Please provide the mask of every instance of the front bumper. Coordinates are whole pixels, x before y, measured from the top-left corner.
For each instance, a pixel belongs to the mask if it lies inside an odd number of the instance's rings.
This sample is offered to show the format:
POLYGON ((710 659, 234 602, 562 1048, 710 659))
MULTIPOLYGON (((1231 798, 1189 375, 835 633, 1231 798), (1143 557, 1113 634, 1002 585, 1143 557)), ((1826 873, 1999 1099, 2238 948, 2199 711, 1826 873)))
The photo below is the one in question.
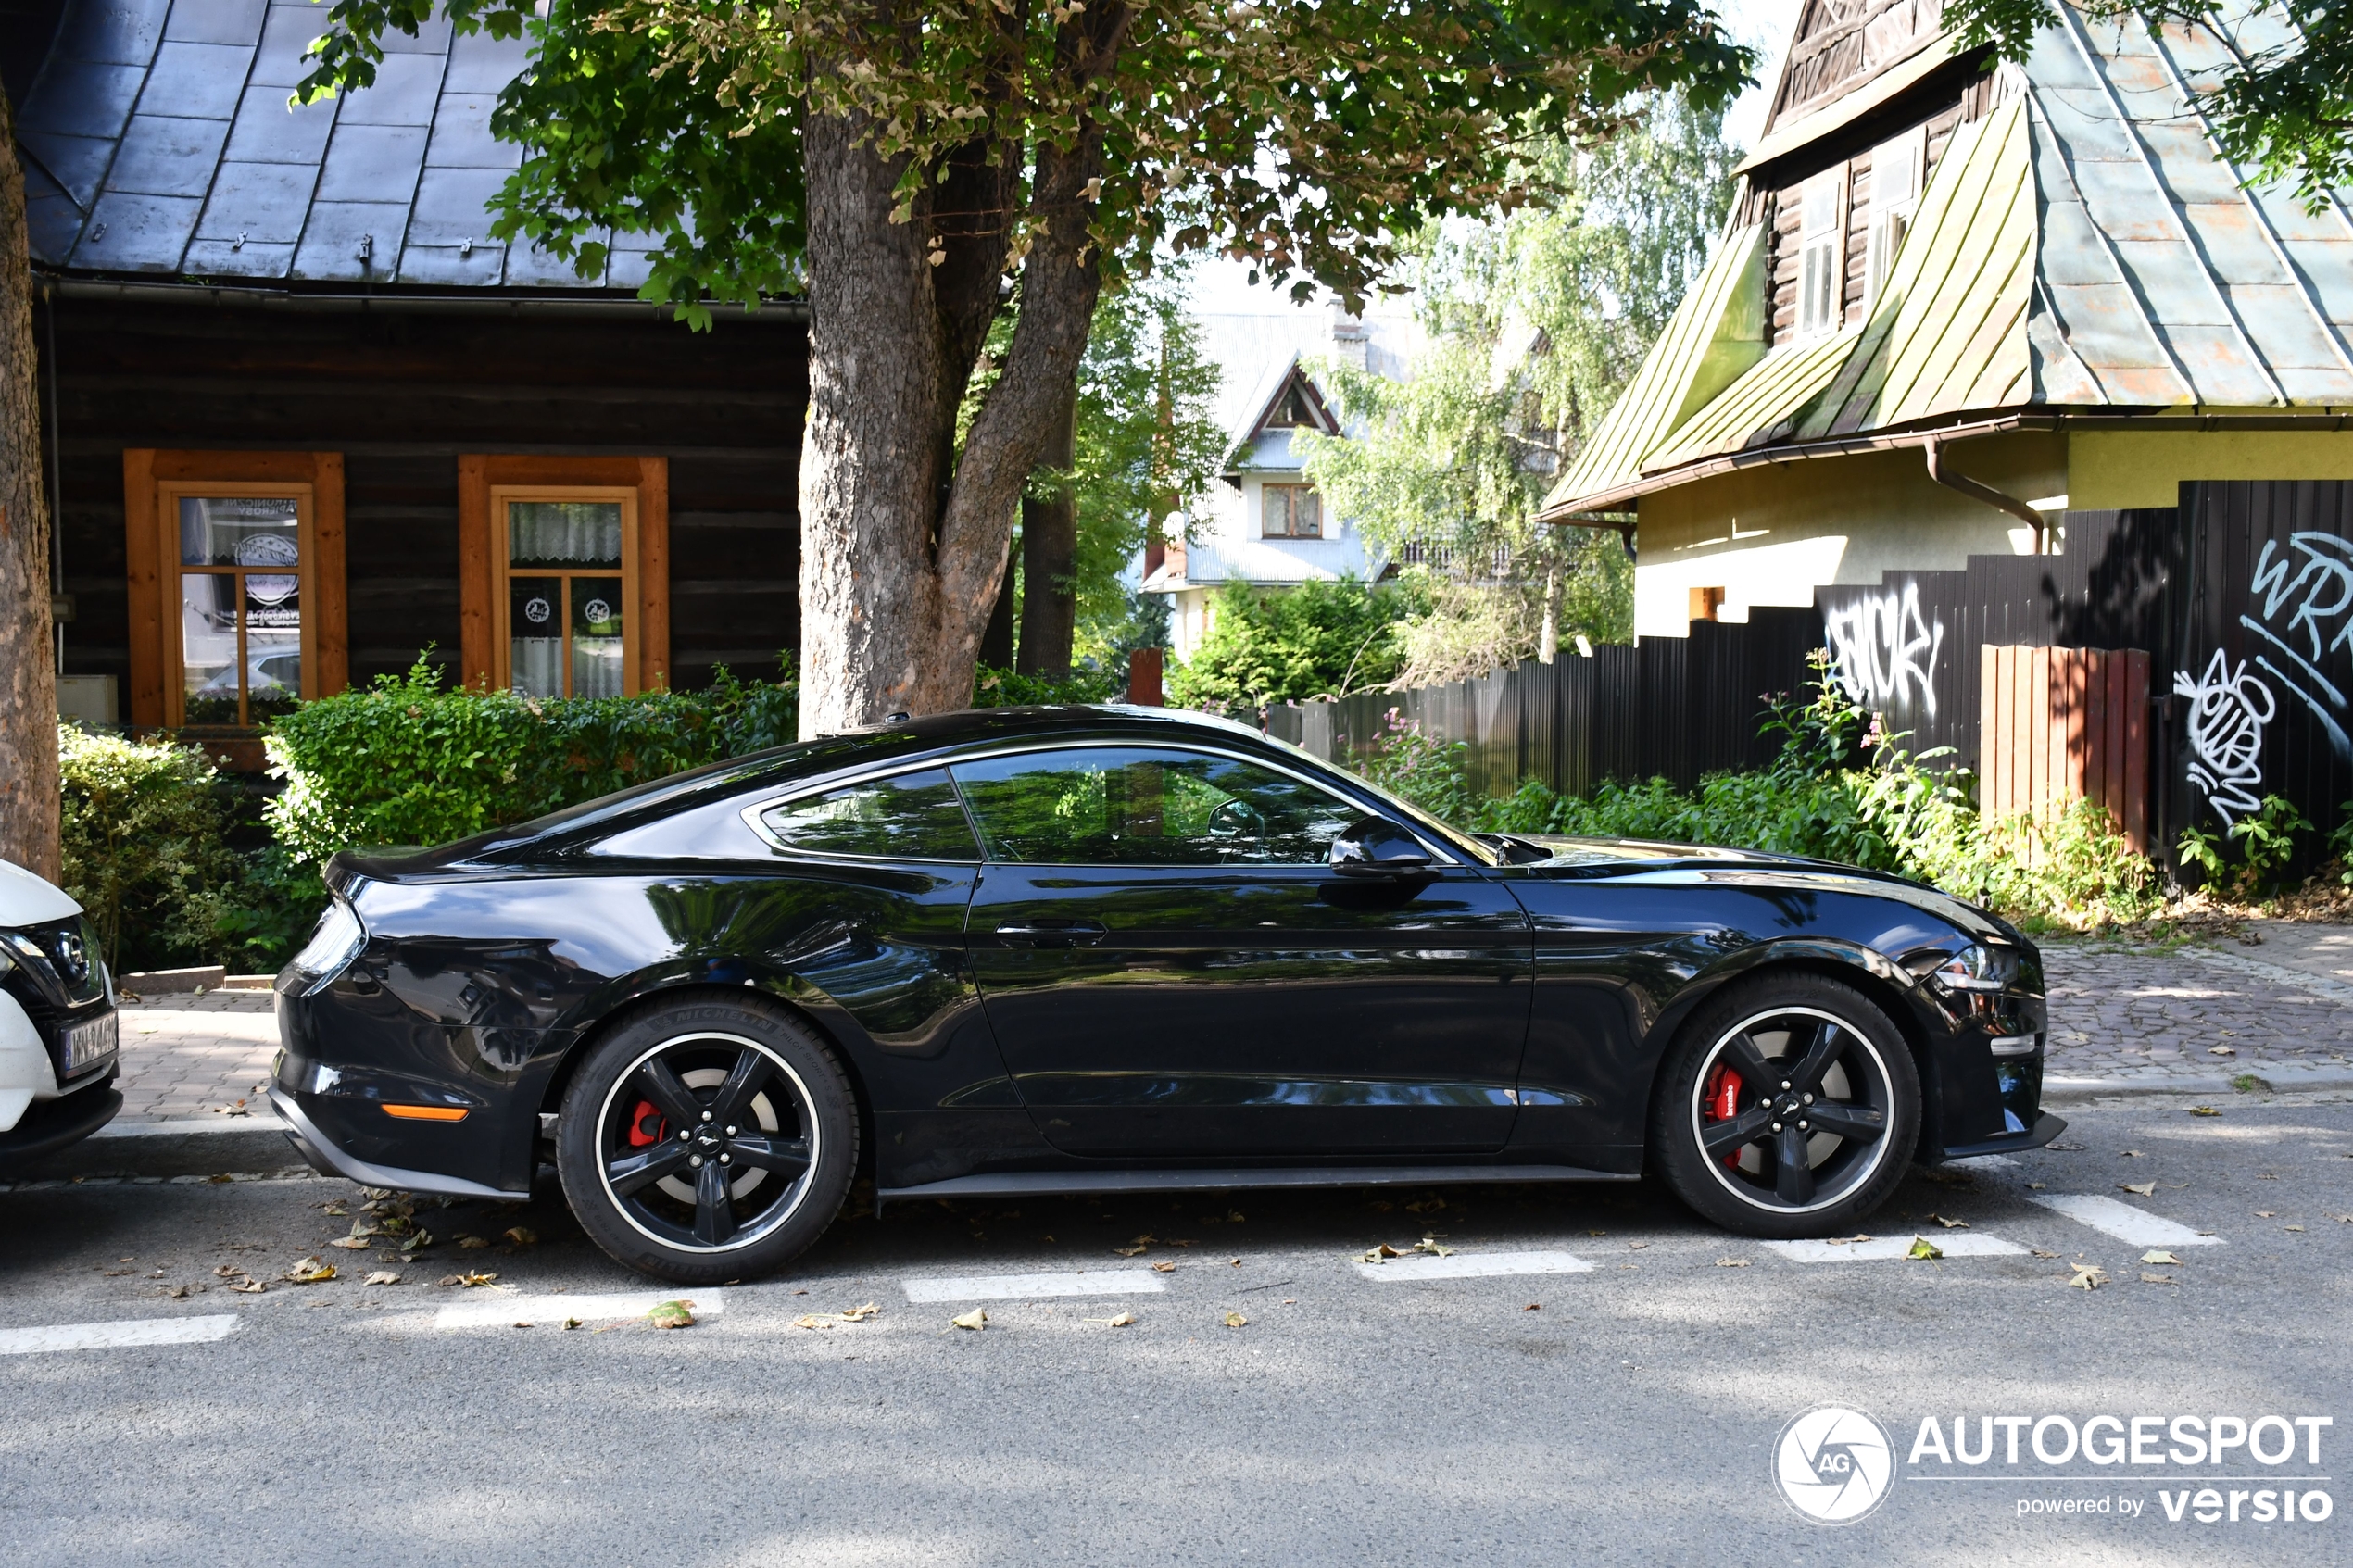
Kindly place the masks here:
POLYGON ((122 1095, 113 1087, 114 1075, 110 1073, 105 1081, 56 1098, 32 1101, 12 1129, 0 1134, 0 1160, 12 1164, 51 1154, 88 1137, 113 1120, 124 1103, 122 1095))

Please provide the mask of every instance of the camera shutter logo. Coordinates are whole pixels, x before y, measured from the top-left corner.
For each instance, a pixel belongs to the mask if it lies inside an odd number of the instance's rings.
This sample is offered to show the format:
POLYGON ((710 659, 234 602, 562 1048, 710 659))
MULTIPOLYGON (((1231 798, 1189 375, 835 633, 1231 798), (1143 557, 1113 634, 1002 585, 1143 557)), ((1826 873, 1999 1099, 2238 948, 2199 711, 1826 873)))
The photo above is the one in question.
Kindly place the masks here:
POLYGON ((1836 1525, 1853 1523, 1874 1512, 1892 1487, 1894 1466, 1893 1447, 1883 1428, 1869 1415, 1840 1406, 1820 1406, 1800 1414, 1784 1427, 1774 1450, 1775 1477, 1784 1496, 1798 1512, 1816 1523, 1836 1525))
POLYGON ((602 598, 592 598, 582 608, 585 620, 593 624, 599 624, 609 621, 611 618, 610 607, 602 598))
POLYGON ((523 608, 525 618, 535 625, 547 623, 553 612, 552 606, 545 597, 534 596, 527 601, 523 608))

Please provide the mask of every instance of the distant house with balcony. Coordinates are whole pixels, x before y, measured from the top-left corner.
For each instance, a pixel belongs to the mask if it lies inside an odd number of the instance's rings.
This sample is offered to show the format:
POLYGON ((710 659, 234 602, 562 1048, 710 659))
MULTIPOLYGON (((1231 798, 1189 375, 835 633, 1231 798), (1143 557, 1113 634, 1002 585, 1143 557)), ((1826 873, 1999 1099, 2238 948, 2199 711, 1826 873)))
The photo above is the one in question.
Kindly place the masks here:
POLYGON ((1171 644, 1178 659, 1191 658, 1214 622, 1216 593, 1233 583, 1278 592, 1314 580, 1376 579, 1386 566, 1353 521, 1332 514, 1303 472, 1304 452, 1293 437, 1304 430, 1332 436, 1345 432, 1313 365, 1325 355, 1385 373, 1403 373, 1409 318, 1366 320, 1332 313, 1328 328, 1304 311, 1202 318, 1210 350, 1227 370, 1228 439, 1217 480, 1195 508, 1185 533, 1147 546, 1141 591, 1168 596, 1172 610, 1171 644))
POLYGON ((1969 556, 2058 549, 2066 512, 2173 508, 2183 481, 2353 479, 2353 203, 2339 192, 2315 214, 2283 188, 2246 186, 2198 104, 2233 57, 2294 44, 2292 26, 2275 7, 2208 14, 2209 25, 2152 32, 2136 18, 2097 20, 2069 3, 2017 66, 1957 49, 1942 27, 1940 0, 1806 0, 1764 135, 1743 164, 1725 238, 1644 364, 1545 503, 1550 521, 1637 523, 1636 633, 1682 637, 1692 620, 1744 621, 1753 605, 1807 606, 1827 584, 1875 584, 1890 570, 1960 570, 1969 556))

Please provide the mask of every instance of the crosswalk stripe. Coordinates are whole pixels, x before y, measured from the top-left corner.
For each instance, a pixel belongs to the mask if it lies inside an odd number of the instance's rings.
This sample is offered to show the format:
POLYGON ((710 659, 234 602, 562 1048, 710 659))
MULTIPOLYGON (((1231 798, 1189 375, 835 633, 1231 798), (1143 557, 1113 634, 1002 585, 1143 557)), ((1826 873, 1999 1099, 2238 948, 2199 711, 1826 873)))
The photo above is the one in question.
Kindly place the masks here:
POLYGON ((240 1318, 234 1313, 186 1317, 129 1320, 0 1330, 0 1355, 203 1343, 220 1340, 234 1330, 240 1318))
MULTIPOLYGON (((1764 1248, 1793 1261, 1815 1263, 1907 1259, 1918 1236, 1880 1236, 1843 1244, 1817 1239, 1762 1242, 1764 1248)), ((1983 1233, 1941 1233, 1929 1240, 1947 1258, 2024 1255, 2029 1249, 2017 1244, 1983 1233)))
POLYGON ((2145 1211, 2103 1195, 2059 1194, 2029 1192, 2026 1196, 2038 1204, 2131 1245, 2169 1247, 2224 1245, 2221 1237, 2203 1235, 2177 1223, 2145 1211))
POLYGON ((912 1278, 902 1282, 908 1300, 914 1303, 1048 1297, 1077 1297, 1164 1292, 1165 1286, 1164 1276, 1148 1269, 1114 1269, 1111 1270, 912 1278))
POLYGON ((1358 1261, 1355 1270, 1364 1278, 1389 1283, 1406 1283, 1436 1279, 1575 1273, 1592 1271, 1593 1264, 1572 1254, 1557 1250, 1525 1250, 1485 1253, 1416 1254, 1378 1262, 1358 1261))
POLYGON ((602 1294, 489 1295, 480 1291, 470 1292, 467 1299, 442 1307, 435 1315, 434 1326, 441 1329, 511 1325, 518 1323, 556 1323, 572 1317, 586 1323, 641 1317, 661 1303, 685 1300, 698 1318, 715 1315, 724 1311, 729 1292, 723 1288, 676 1288, 668 1291, 602 1294))

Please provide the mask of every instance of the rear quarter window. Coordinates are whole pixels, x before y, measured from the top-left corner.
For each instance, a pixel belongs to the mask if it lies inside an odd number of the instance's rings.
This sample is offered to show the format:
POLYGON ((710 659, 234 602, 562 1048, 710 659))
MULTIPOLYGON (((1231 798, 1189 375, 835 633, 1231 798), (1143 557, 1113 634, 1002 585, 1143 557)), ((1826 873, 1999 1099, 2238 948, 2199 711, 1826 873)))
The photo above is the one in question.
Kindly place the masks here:
POLYGON ((977 862, 981 857, 954 786, 946 770, 933 769, 854 784, 773 807, 759 818, 767 834, 780 847, 807 853, 897 859, 977 862))

